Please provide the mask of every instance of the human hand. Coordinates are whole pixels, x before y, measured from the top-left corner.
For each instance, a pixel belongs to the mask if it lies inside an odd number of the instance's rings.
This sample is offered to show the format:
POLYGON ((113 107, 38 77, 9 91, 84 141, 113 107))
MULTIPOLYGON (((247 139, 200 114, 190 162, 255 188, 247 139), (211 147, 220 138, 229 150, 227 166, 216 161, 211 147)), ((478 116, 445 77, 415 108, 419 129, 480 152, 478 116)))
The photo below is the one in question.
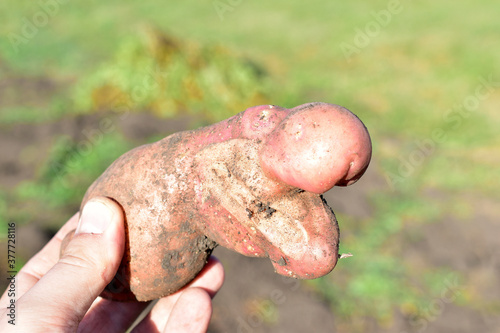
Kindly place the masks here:
MULTIPOLYGON (((90 201, 84 208, 79 223, 77 213, 62 227, 49 243, 24 266, 16 276, 16 326, 8 324, 5 310, 0 315, 0 331, 42 332, 124 332, 150 303, 132 302, 118 302, 105 299, 98 296, 114 276, 119 266, 124 250, 125 238, 122 208, 110 199, 100 197, 90 201), (76 228, 76 233, 65 249, 63 256, 58 258, 62 240, 67 233, 76 228)), ((211 299, 221 287, 224 279, 223 267, 218 260, 211 258, 199 275, 186 287, 175 293, 159 300, 148 315, 134 328, 133 332, 206 332, 210 320, 212 309, 211 299)), ((5 291, 0 300, 0 308, 6 309, 10 301, 5 291)))

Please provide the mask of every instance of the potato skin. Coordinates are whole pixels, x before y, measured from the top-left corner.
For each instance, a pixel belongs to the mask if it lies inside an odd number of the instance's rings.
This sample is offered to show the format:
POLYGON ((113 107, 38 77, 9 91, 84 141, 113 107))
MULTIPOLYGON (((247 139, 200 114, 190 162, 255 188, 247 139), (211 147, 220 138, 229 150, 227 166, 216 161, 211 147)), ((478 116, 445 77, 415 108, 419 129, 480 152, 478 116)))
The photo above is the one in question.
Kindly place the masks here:
POLYGON ((291 109, 268 105, 252 107, 222 122, 196 130, 176 133, 160 141, 133 149, 120 157, 90 186, 82 202, 82 206, 93 197, 104 196, 111 198, 122 206, 126 220, 126 249, 119 271, 102 295, 107 298, 124 301, 131 300, 148 301, 173 293, 191 281, 204 266, 214 247, 218 244, 248 256, 269 257, 278 273, 299 278, 316 278, 329 273, 337 263, 339 232, 334 213, 320 195, 335 185, 347 185, 357 180, 367 168, 371 155, 371 144, 368 133, 362 122, 346 109, 335 105, 323 103, 311 103, 291 109))
POLYGON ((144 301, 154 299, 175 292, 191 280, 203 267, 216 244, 191 225, 192 214, 191 207, 195 206, 193 199, 194 194, 188 180, 190 163, 182 158, 183 141, 189 141, 189 134, 185 132, 176 134, 156 143, 139 147, 125 154, 115 161, 89 189, 84 198, 82 206, 91 198, 99 195, 111 198, 121 205, 125 214, 127 234, 126 248, 119 274, 102 295, 111 299, 144 301))
POLYGON ((264 169, 271 175, 286 183, 314 193, 324 193, 336 185, 343 186, 353 183, 363 175, 371 159, 371 140, 365 126, 355 115, 345 108, 335 105, 323 103, 311 103, 294 108, 273 132, 268 136, 260 157, 264 169))

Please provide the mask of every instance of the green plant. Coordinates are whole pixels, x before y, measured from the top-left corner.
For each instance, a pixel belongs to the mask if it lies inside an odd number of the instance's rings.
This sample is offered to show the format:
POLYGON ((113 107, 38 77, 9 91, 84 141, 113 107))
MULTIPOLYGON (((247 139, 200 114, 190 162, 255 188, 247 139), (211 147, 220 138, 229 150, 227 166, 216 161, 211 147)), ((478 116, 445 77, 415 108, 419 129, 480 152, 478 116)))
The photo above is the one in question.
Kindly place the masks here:
POLYGON ((114 59, 101 67, 96 72, 81 80, 75 89, 75 101, 77 109, 90 111, 104 109, 109 109, 124 112, 137 112, 147 110, 160 117, 171 117, 181 114, 193 114, 208 122, 219 121, 252 105, 265 104, 267 100, 266 86, 268 81, 262 68, 248 60, 236 56, 226 49, 219 46, 200 46, 182 42, 156 30, 147 29, 142 39, 133 38, 122 44, 114 59))

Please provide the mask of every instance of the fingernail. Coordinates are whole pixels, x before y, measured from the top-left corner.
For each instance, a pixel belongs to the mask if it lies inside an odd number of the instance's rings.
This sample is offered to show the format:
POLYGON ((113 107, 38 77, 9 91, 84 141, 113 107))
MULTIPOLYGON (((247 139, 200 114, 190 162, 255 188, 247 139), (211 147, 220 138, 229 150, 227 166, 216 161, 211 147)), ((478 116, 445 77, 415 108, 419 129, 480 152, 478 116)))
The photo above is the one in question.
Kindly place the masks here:
POLYGON ((80 217, 79 223, 75 234, 87 233, 94 234, 102 234, 110 224, 113 217, 113 211, 109 208, 103 203, 99 201, 89 201, 84 207, 80 217))

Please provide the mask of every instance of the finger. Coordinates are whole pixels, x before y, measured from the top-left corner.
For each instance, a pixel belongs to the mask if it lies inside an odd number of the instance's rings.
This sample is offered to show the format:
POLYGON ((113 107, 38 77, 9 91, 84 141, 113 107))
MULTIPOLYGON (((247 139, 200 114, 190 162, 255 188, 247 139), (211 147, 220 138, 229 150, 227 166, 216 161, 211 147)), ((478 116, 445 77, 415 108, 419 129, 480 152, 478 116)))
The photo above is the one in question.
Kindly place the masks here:
POLYGON ((211 299, 207 292, 200 288, 189 288, 183 292, 175 304, 163 332, 169 332, 204 333, 207 331, 212 313, 212 304, 211 299))
POLYGON ((160 299, 143 321, 133 329, 132 333, 161 332, 206 332, 212 313, 212 309, 211 298, 207 291, 198 287, 190 287, 185 290, 174 297, 168 297, 160 299))
POLYGON ((105 332, 109 333, 120 332, 125 332, 133 324, 136 319, 151 302, 121 302, 109 300, 99 297, 93 304, 79 325, 79 332, 105 332))
POLYGON ((108 198, 95 198, 88 202, 84 208, 74 237, 67 246, 62 256, 55 266, 48 271, 18 302, 19 313, 25 313, 20 319, 20 325, 33 323, 40 320, 49 325, 70 330, 75 329, 93 302, 112 279, 120 263, 124 248, 124 236, 123 216, 121 207, 108 198), (38 313, 31 315, 29 308, 36 308, 38 313))
MULTIPOLYGON (((77 227, 79 214, 77 213, 70 218, 70 219, 42 249, 23 266, 16 276, 16 286, 17 296, 20 297, 24 295, 32 286, 40 280, 42 276, 56 264, 59 258, 59 251, 62 240, 66 234, 77 227)), ((8 299, 5 292, 0 300, 0 309, 7 305, 8 299)))
POLYGON ((216 293, 219 291, 223 284, 225 276, 224 269, 222 264, 215 256, 211 256, 205 266, 195 278, 195 279, 182 289, 179 291, 181 292, 186 289, 192 287, 198 287, 203 289, 209 294, 211 298, 215 297, 216 293))
MULTIPOLYGON (((205 267, 189 285, 175 293, 159 300, 152 310, 133 330, 134 333, 141 332, 150 332, 165 327, 169 319, 176 304, 183 293, 191 289, 196 288, 204 291, 209 297, 213 298, 218 291, 222 287, 224 280, 224 270, 220 261, 216 257, 211 257, 205 267)), ((196 299, 192 302, 197 303, 196 299)))

